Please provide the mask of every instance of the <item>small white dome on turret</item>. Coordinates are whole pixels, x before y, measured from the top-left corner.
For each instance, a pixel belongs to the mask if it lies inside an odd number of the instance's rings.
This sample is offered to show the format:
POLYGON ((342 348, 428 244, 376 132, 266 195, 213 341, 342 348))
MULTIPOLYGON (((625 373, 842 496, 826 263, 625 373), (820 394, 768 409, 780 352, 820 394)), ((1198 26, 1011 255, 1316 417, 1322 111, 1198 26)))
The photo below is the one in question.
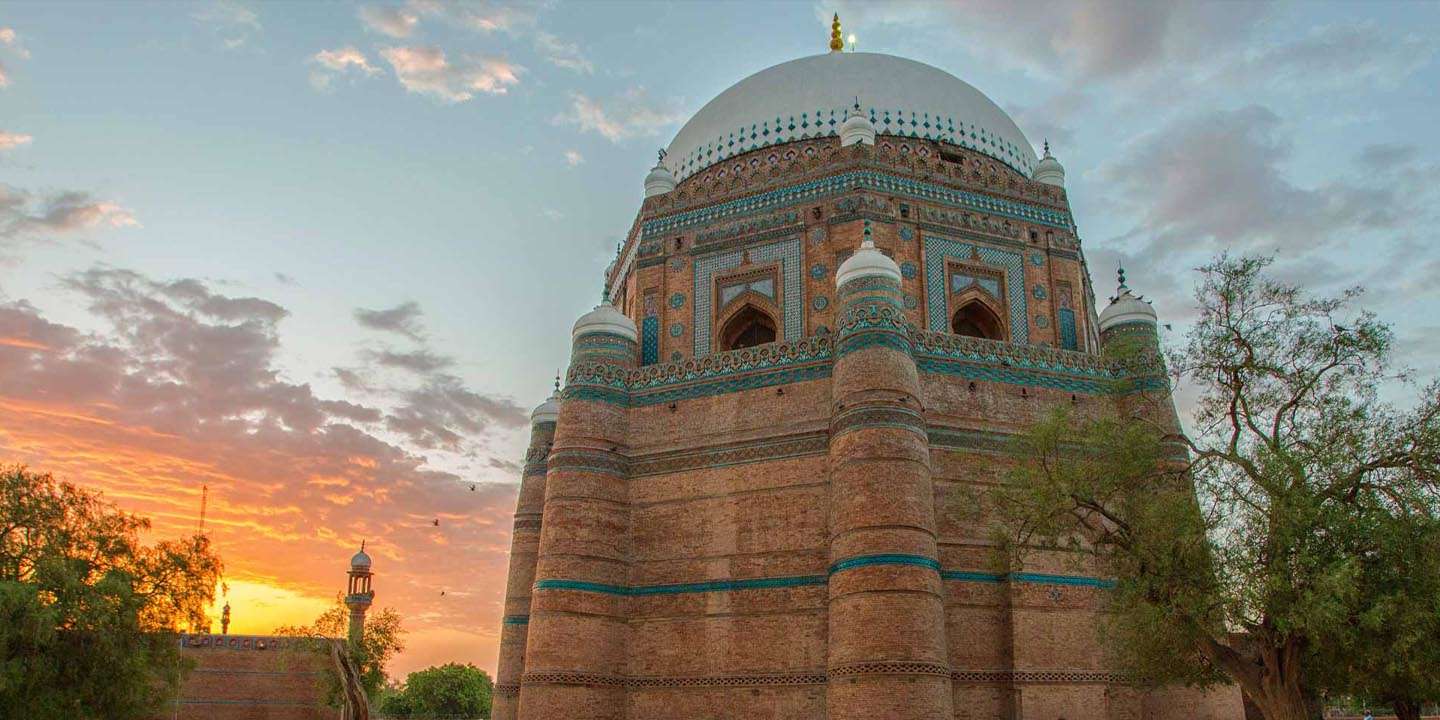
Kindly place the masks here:
POLYGON ((646 176, 644 184, 646 198, 667 193, 675 189, 677 185, 676 179, 672 172, 664 164, 665 151, 662 149, 659 154, 659 160, 646 176))
POLYGON ((558 415, 561 401, 560 397, 559 378, 557 374, 555 389, 551 396, 533 410, 531 417, 532 425, 549 422, 553 423, 558 421, 558 415))
POLYGON ((868 219, 865 223, 864 236, 860 248, 840 265, 836 275, 836 283, 837 289, 851 280, 866 277, 888 277, 899 283, 902 277, 899 266, 893 260, 877 249, 871 237, 872 236, 868 219))
POLYGON ((362 541, 362 546, 359 552, 352 556, 351 563, 352 569, 360 570, 361 569, 367 570, 371 567, 372 563, 370 556, 364 550, 364 544, 362 541))
POLYGON ((588 333, 604 332, 622 336, 632 341, 636 341, 638 337, 635 323, 628 317, 622 313, 612 304, 607 300, 603 301, 592 310, 579 318, 572 329, 572 340, 588 333))
POLYGON ((1124 271, 1122 267, 1118 272, 1119 282, 1117 294, 1099 316, 1099 330, 1103 332, 1118 325, 1135 322, 1142 322, 1151 325, 1159 324, 1157 314, 1149 302, 1133 294, 1126 284, 1124 271))
POLYGON ((1064 187, 1065 172, 1063 166, 1052 156, 1047 140, 1044 145, 1044 155, 1036 165, 1032 173, 1032 180, 1060 187, 1064 187))
POLYGON ((842 147, 863 143, 869 145, 875 145, 876 132, 875 127, 861 109, 857 98, 856 103, 851 108, 846 118, 840 127, 839 132, 842 147))

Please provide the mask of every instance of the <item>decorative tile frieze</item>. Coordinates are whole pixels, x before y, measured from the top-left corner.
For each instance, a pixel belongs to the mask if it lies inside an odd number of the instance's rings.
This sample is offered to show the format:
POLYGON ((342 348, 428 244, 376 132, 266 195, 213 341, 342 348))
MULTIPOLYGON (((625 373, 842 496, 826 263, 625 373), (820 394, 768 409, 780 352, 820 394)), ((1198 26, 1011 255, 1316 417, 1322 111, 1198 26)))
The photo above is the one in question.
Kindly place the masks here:
POLYGON ((923 416, 916 410, 900 407, 876 407, 860 406, 847 409, 834 416, 830 424, 832 436, 837 436, 850 431, 869 428, 895 428, 908 430, 925 435, 925 422, 923 416))
MULTIPOLYGON (((837 174, 710 206, 645 221, 641 226, 641 237, 648 238, 672 234, 684 228, 715 223, 799 204, 808 204, 856 189, 872 190, 884 195, 895 195, 1052 227, 1069 232, 1073 226, 1069 214, 1043 206, 1009 200, 910 179, 886 173, 865 170, 837 174)), ((616 277, 624 276, 624 268, 616 277)))
POLYGON ((628 462, 624 456, 618 453, 598 450, 564 449, 551 452, 548 469, 551 474, 567 471, 579 471, 624 476, 628 473, 628 462))
POLYGON ((948 665, 918 661, 880 661, 874 662, 851 663, 830 668, 828 672, 830 677, 883 674, 888 675, 933 675, 948 677, 952 674, 948 665))
POLYGON ((696 234, 696 244, 707 244, 746 235, 792 225, 800 222, 799 212, 792 210, 756 218, 748 218, 742 221, 701 231, 696 234))
POLYGON ((712 468, 800 457, 825 455, 828 451, 828 436, 823 432, 796 437, 772 438, 717 447, 671 451, 644 456, 632 457, 630 465, 630 477, 665 474, 704 468, 712 468))

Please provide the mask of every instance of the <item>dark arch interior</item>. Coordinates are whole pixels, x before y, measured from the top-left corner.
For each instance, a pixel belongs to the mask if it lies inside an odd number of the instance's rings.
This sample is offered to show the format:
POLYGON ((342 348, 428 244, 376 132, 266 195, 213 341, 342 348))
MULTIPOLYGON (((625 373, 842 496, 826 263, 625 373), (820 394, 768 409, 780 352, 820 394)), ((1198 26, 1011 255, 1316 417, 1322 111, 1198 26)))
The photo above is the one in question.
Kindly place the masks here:
POLYGON ((775 342, 777 338, 776 326, 772 318, 767 314, 751 306, 747 306, 734 315, 726 324, 720 335, 722 350, 735 350, 775 342))
POLYGON ((959 335, 996 340, 1003 340, 1003 326, 999 317, 988 307, 983 303, 977 300, 972 300, 957 310, 952 320, 951 326, 954 333, 959 335))

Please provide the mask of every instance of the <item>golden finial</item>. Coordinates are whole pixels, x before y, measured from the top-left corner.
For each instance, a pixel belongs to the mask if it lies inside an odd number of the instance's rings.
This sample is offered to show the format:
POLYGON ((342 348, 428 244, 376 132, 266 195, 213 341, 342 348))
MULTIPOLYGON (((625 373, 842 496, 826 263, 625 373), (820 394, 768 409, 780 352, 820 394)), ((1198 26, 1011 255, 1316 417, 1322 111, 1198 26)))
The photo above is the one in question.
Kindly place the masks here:
POLYGON ((835 13, 832 20, 830 41, 829 46, 831 52, 841 52, 844 48, 844 42, 842 38, 841 25, 838 17, 838 13, 835 13))

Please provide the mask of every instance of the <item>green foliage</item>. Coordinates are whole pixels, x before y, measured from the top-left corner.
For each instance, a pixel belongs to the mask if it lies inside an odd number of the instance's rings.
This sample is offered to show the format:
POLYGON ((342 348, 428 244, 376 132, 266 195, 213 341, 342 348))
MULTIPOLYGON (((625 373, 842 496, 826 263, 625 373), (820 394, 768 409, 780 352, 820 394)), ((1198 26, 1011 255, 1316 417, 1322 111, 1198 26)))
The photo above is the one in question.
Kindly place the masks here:
POLYGON ((1440 472, 1440 386, 1425 387, 1413 409, 1400 410, 1377 399, 1381 381, 1408 379, 1389 370, 1390 330, 1368 313, 1347 311, 1358 292, 1316 299, 1264 275, 1267 259, 1222 257, 1204 268, 1196 296, 1201 311, 1183 349, 1168 355, 1175 382, 1199 389, 1191 433, 1173 425, 1166 397, 1126 399, 1132 412, 1116 419, 1076 419, 1063 414, 1040 426, 1023 442, 1011 483, 997 493, 1010 562, 1021 562, 1038 548, 1076 549, 1118 577, 1109 637, 1118 662, 1144 680, 1206 682, 1211 670, 1221 671, 1249 693, 1268 719, 1305 717, 1320 693, 1411 693, 1434 699, 1434 682, 1423 674, 1430 653, 1413 662, 1387 657, 1396 648, 1440 647, 1436 615, 1440 574, 1433 548, 1440 472))
MULTIPOLYGON (((374 702, 381 697, 387 678, 385 667, 404 648, 402 618, 394 609, 385 608, 367 614, 361 641, 357 644, 346 643, 346 650, 359 672, 361 684, 366 695, 374 702)), ((337 594, 334 604, 307 626, 288 626, 277 628, 273 634, 300 637, 344 639, 348 637, 349 609, 345 606, 343 597, 337 594)), ((338 706, 343 696, 340 677, 336 669, 328 663, 325 677, 327 701, 338 706)), ((329 654, 328 644, 317 643, 301 646, 303 650, 329 654)))
POLYGON ((385 695, 380 707, 381 714, 398 718, 486 718, 490 716, 493 686, 488 674, 472 665, 449 663, 410 673, 403 686, 385 695))
POLYGON ((175 634, 181 627, 202 628, 222 563, 203 537, 144 546, 137 535, 150 527, 148 521, 119 511, 95 494, 21 467, 0 468, 0 708, 25 708, 28 718, 139 718, 149 716, 175 692, 184 671, 175 634))

